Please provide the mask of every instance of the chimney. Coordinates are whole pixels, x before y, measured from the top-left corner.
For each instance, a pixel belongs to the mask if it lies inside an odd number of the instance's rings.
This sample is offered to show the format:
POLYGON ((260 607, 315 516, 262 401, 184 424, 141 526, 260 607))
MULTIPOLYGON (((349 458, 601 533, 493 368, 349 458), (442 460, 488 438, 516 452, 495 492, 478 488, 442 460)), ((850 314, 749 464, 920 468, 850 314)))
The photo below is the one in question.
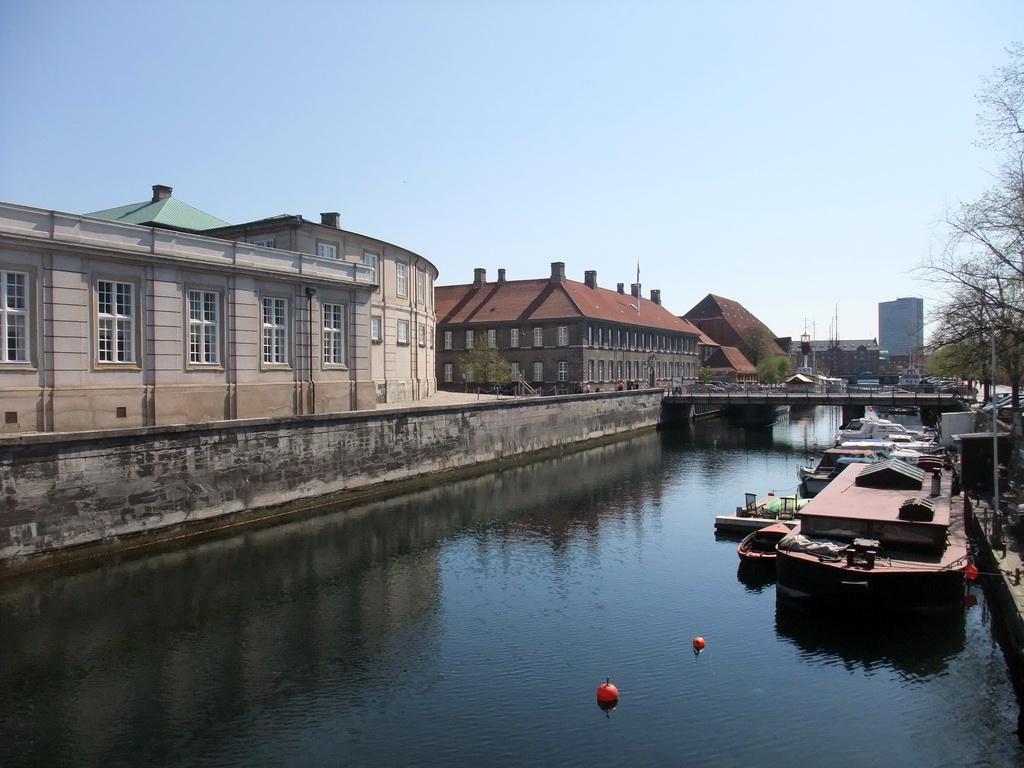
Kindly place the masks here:
POLYGON ((585 273, 585 285, 592 289, 597 289, 597 274, 596 270, 586 270, 585 273))
POLYGON ((651 302, 659 306, 661 305, 661 293, 660 289, 652 289, 650 292, 650 298, 651 302))
POLYGON ((153 185, 152 189, 153 193, 152 202, 155 203, 165 199, 171 198, 172 194, 172 187, 161 185, 153 185))
POLYGON ((336 212, 321 212, 321 225, 328 226, 334 228, 340 228, 340 213, 336 212))
POLYGON ((624 295, 624 283, 617 283, 617 292, 620 294, 624 295))
POLYGON ((565 281, 565 266, 564 262, 551 262, 551 274, 550 281, 553 283, 560 283, 565 281))
POLYGON ((639 297, 640 289, 640 283, 632 283, 631 286, 631 294, 634 298, 639 297))
POLYGON ((506 270, 503 268, 498 268, 498 276, 497 283, 506 283, 506 270))
POLYGON ((474 280, 473 285, 476 287, 486 284, 486 269, 482 268, 476 268, 474 271, 474 280))

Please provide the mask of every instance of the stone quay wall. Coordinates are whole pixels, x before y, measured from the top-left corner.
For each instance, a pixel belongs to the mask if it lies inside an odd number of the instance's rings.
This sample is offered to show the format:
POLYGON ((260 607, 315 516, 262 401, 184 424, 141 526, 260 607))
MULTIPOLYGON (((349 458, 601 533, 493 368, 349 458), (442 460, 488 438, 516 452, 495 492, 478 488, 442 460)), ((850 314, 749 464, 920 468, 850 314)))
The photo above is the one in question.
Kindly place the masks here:
POLYGON ((205 425, 63 434, 42 434, 0 438, 0 568, 29 567, 40 560, 71 559, 82 550, 166 539, 249 516, 258 517, 317 499, 343 498, 351 492, 510 459, 657 426, 661 418, 661 389, 523 399, 511 398, 448 405, 286 418, 224 422, 205 425))

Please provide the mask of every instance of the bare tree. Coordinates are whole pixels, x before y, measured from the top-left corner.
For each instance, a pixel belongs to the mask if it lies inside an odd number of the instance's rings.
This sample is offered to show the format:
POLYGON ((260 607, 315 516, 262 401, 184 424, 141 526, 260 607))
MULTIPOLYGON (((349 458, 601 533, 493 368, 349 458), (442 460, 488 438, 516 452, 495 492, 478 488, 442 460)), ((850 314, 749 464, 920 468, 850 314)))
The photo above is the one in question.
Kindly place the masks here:
POLYGON ((930 349, 951 348, 974 359, 964 362, 969 366, 982 362, 982 351, 995 336, 999 369, 1009 380, 1016 396, 1024 366, 1021 353, 1024 348, 1024 45, 1016 44, 1009 49, 1010 63, 994 69, 992 76, 983 79, 983 88, 978 98, 983 110, 978 119, 984 146, 1000 150, 1004 154, 992 187, 979 199, 948 210, 945 217, 946 236, 939 251, 930 256, 918 271, 925 280, 936 283, 947 297, 932 313, 939 326, 929 345, 930 349))

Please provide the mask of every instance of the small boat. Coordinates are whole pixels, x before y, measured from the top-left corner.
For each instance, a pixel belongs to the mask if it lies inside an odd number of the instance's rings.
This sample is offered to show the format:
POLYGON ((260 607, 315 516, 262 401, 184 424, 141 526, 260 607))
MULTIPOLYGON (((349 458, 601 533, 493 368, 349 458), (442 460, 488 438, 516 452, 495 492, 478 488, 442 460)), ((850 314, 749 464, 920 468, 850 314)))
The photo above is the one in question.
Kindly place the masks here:
POLYGON ((780 522, 756 530, 744 537, 737 547, 737 551, 741 560, 748 563, 755 563, 774 564, 776 556, 776 544, 792 532, 790 526, 780 522))
POLYGON ((884 458, 890 458, 888 452, 880 448, 867 448, 842 447, 826 449, 816 466, 798 466, 797 471, 797 476, 802 485, 803 495, 810 498, 818 494, 836 473, 852 462, 867 463, 884 458))

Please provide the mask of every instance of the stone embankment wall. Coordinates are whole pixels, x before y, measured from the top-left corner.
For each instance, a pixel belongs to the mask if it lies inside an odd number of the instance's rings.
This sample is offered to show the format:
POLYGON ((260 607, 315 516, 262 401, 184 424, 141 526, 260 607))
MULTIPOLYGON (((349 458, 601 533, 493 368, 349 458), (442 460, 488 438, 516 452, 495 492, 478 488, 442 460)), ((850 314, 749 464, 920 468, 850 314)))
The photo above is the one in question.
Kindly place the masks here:
POLYGON ((528 399, 504 399, 457 405, 221 423, 214 425, 0 438, 0 565, 11 566, 46 554, 64 556, 87 545, 118 543, 147 533, 146 542, 252 514, 325 497, 512 458, 659 425, 662 391, 648 390, 528 399))

